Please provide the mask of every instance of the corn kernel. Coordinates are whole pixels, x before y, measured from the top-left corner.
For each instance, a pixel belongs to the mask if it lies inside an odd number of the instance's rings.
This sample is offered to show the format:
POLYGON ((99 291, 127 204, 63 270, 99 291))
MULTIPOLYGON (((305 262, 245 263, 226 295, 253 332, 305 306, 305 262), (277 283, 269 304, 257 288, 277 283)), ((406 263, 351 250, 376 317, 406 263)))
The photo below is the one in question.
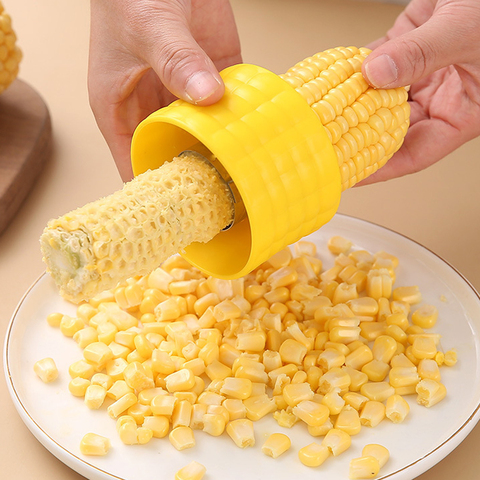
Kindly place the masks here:
POLYGON ((202 480, 206 472, 206 468, 201 464, 197 462, 193 461, 187 465, 176 472, 175 476, 175 480, 202 480))
POLYGON ((351 437, 345 432, 341 430, 333 428, 326 434, 322 442, 322 446, 324 446, 328 448, 334 456, 338 456, 345 451, 351 446, 351 437))
POLYGON ((377 459, 378 463, 381 469, 387 462, 390 456, 390 454, 387 448, 381 445, 377 444, 367 444, 362 450, 362 456, 371 456, 377 459))
POLYGON ((170 442, 176 449, 180 451, 186 449, 191 448, 195 446, 195 439, 193 431, 190 427, 184 426, 180 426, 175 428, 170 432, 169 437, 170 442))
POLYGON ((284 409, 279 409, 277 404, 277 410, 273 414, 273 418, 277 421, 278 425, 284 428, 292 428, 294 424, 298 422, 298 417, 293 413, 288 412, 284 409))
POLYGON ((407 286, 403 287, 398 287, 394 289, 392 293, 392 297, 394 301, 400 301, 405 302, 411 305, 416 304, 420 302, 422 298, 421 293, 418 286, 407 286))
POLYGON ((375 478, 378 474, 380 470, 380 466, 378 461, 375 457, 371 456, 363 456, 361 457, 355 458, 350 461, 349 474, 349 479, 354 480, 375 478))
POLYGON ((98 409, 102 406, 106 396, 107 391, 105 387, 98 385, 92 384, 87 387, 85 394, 84 402, 86 406, 90 409, 98 409))
POLYGON ((438 317, 438 311, 436 307, 432 305, 424 305, 414 311, 411 318, 414 325, 417 325, 423 328, 432 328, 436 324, 438 317))
POLYGON ((92 433, 87 433, 82 439, 80 445, 80 449, 81 453, 85 455, 98 456, 102 456, 107 454, 110 448, 110 441, 108 438, 92 433))
POLYGON ((226 429, 227 433, 237 446, 241 448, 246 448, 255 445, 255 440, 253 422, 248 419, 237 419, 229 422, 226 429))
POLYGON ((191 422, 192 412, 193 410, 192 403, 186 400, 182 400, 175 402, 171 417, 172 428, 175 428, 179 426, 189 426, 191 422))
POLYGON ((441 380, 441 376, 439 367, 437 363, 434 359, 421 359, 418 365, 418 374, 420 379, 429 378, 438 382, 441 380))
POLYGON ((267 280, 267 284, 273 289, 280 287, 284 287, 296 282, 298 278, 298 274, 295 269, 289 266, 285 266, 280 268, 274 272, 269 276, 267 280))
POLYGON ((239 333, 235 344, 235 348, 241 351, 260 352, 265 349, 266 339, 266 334, 262 331, 251 332, 239 333))
POLYGON ((414 338, 411 351, 414 356, 419 360, 427 358, 434 359, 437 352, 436 345, 434 339, 429 337, 421 337, 419 336, 414 338))
POLYGON ((96 373, 91 379, 91 383, 94 385, 99 385, 103 387, 107 390, 113 385, 113 380, 109 375, 101 373, 96 373))
POLYGON ((381 335, 375 339, 372 349, 373 359, 389 364, 394 355, 397 347, 396 342, 393 338, 385 335, 381 335))
POLYGON ((371 349, 366 345, 364 345, 359 347, 355 350, 347 355, 345 359, 345 365, 354 369, 359 370, 366 364, 373 360, 373 353, 371 349))
POLYGON ((142 363, 136 361, 127 365, 123 371, 124 378, 128 386, 137 391, 141 391, 148 388, 152 388, 155 386, 151 373, 145 367, 142 363))
POLYGON ((307 347, 299 342, 293 339, 286 339, 281 345, 279 351, 282 360, 284 364, 291 363, 297 365, 302 365, 303 360, 307 352, 307 347))
POLYGON ((361 391, 360 389, 361 394, 367 397, 371 400, 382 402, 395 393, 395 389, 387 382, 371 382, 373 383, 368 383, 362 386, 361 391))
POLYGON ((444 360, 444 364, 447 366, 454 366, 457 362, 457 352, 453 349, 446 352, 445 351, 444 360))
POLYGON ((379 311, 378 302, 374 299, 370 297, 362 297, 354 299, 348 301, 347 304, 355 315, 364 316, 370 316, 375 317, 379 311))
POLYGON ((327 371, 319 380, 318 389, 318 393, 326 394, 336 388, 338 388, 341 393, 345 393, 348 389, 350 385, 351 381, 350 377, 347 372, 343 369, 338 367, 334 367, 327 371))
POLYGON ((249 398, 252 394, 252 384, 251 380, 243 378, 237 378, 229 377, 224 379, 225 380, 220 390, 220 393, 228 397, 239 399, 243 400, 249 398))
POLYGON ((325 394, 321 401, 322 404, 328 407, 331 415, 338 415, 345 405, 345 401, 340 395, 340 388, 335 388, 325 394))
POLYGON ((348 392, 342 397, 346 404, 352 407, 358 411, 360 411, 363 407, 367 401, 369 401, 368 397, 365 396, 357 392, 353 392, 352 391, 348 392))
POLYGON ((314 402, 310 400, 305 400, 300 402, 295 406, 293 408, 292 413, 297 417, 306 423, 307 425, 315 427, 315 426, 319 426, 325 423, 329 416, 330 412, 327 406, 314 402))
POLYGON ((291 448, 291 443, 290 439, 287 435, 280 433, 272 433, 265 442, 262 447, 262 451, 264 454, 273 458, 277 458, 291 448))
POLYGON ((149 442, 153 437, 153 431, 150 429, 146 427, 142 426, 137 428, 137 440, 138 444, 143 445, 149 442))
POLYGON ((52 382, 58 378, 59 373, 55 363, 53 359, 49 357, 46 357, 36 362, 33 367, 34 371, 37 375, 43 382, 48 383, 52 382))
POLYGON ((390 366, 382 361, 374 359, 366 364, 362 367, 361 371, 367 375, 370 381, 375 382, 382 382, 385 378, 389 372, 390 366))
MULTIPOLYGON (((117 430, 120 440, 126 445, 134 445, 138 444, 137 425, 133 418, 132 421, 117 422, 117 430)), ((119 421, 126 417, 130 418, 132 417, 124 416, 119 418, 119 421)))
POLYGON ((107 408, 107 412, 111 418, 118 418, 120 415, 137 402, 137 396, 133 393, 128 393, 123 396, 117 400, 107 408))
POLYGON ((105 363, 113 358, 113 354, 111 350, 108 346, 101 342, 93 342, 86 346, 83 351, 83 355, 86 361, 90 362, 99 366, 103 366, 105 363))
POLYGON ((95 371, 95 367, 84 360, 79 360, 70 365, 69 369, 69 373, 72 378, 79 377, 86 379, 90 379, 94 375, 95 371))
POLYGON ((410 410, 409 404, 401 395, 395 394, 388 398, 386 404, 386 417, 394 423, 400 423, 404 421, 410 410))
POLYGON ((80 377, 74 377, 69 383, 68 388, 71 394, 78 397, 84 397, 87 389, 90 384, 90 380, 84 379, 80 377))
POLYGON ((177 399, 173 396, 163 394, 159 394, 152 399, 150 404, 151 408, 153 414, 163 416, 171 417, 173 413, 176 402, 177 404, 177 399))
POLYGON ((333 236, 328 240, 327 247, 330 252, 337 255, 342 253, 345 254, 349 251, 352 246, 352 242, 340 236, 333 236))
POLYGON ((364 373, 353 368, 347 366, 343 366, 342 369, 349 375, 350 379, 350 383, 349 390, 352 392, 356 392, 360 391, 361 387, 369 381, 368 376, 364 373))
POLYGON ((333 424, 330 418, 328 418, 324 424, 320 426, 315 427, 309 426, 307 426, 308 433, 312 436, 316 437, 320 436, 324 436, 333 428, 333 424))
POLYGON ((53 327, 60 327, 61 321, 63 317, 63 314, 61 313, 56 312, 48 315, 46 319, 48 324, 53 327))
POLYGON ((69 337, 73 337, 75 333, 84 328, 85 325, 83 320, 79 318, 75 317, 71 317, 67 315, 63 315, 60 324, 60 330, 65 336, 69 337))
POLYGON ((253 421, 257 421, 262 418, 269 413, 273 412, 276 408, 275 401, 265 394, 262 395, 252 396, 247 399, 243 401, 246 409, 246 414, 247 418, 253 421))
POLYGON ((423 379, 418 383, 416 387, 417 397, 417 403, 424 406, 428 408, 436 404, 445 398, 447 392, 445 386, 441 383, 431 379, 423 379))
POLYGON ((385 418, 386 408, 384 404, 378 401, 374 401, 370 400, 365 404, 360 413, 360 419, 362 426, 375 427, 385 418))
POLYGON ((289 384, 284 386, 282 394, 287 404, 293 407, 305 400, 312 400, 314 393, 308 383, 302 383, 300 384, 289 384))
POLYGON ((324 461, 332 454, 329 448, 323 445, 320 445, 316 443, 312 443, 300 449, 298 453, 298 456, 302 464, 311 467, 317 467, 324 463, 324 461))
POLYGON ((359 415, 358 411, 349 405, 345 405, 338 415, 335 421, 334 428, 341 430, 345 432, 351 436, 358 434, 361 430, 362 425, 361 424, 359 415))

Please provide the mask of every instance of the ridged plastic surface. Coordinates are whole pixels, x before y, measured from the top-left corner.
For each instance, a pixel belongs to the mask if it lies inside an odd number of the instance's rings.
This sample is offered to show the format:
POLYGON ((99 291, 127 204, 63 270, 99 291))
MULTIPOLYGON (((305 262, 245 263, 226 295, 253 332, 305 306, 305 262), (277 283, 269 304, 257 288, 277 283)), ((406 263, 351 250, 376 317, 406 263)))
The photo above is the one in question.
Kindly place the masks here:
POLYGON ((151 115, 138 126, 132 142, 132 164, 135 175, 157 167, 200 141, 219 159, 237 186, 246 208, 248 218, 204 244, 194 243, 181 253, 193 264, 205 272, 221 278, 236 278, 248 273, 279 250, 321 227, 331 219, 338 207, 341 191, 340 175, 336 156, 331 143, 318 117, 301 96, 286 82, 273 73, 258 66, 242 64, 225 69, 222 73, 226 88, 225 96, 215 105, 204 107, 195 106, 179 100, 151 115))

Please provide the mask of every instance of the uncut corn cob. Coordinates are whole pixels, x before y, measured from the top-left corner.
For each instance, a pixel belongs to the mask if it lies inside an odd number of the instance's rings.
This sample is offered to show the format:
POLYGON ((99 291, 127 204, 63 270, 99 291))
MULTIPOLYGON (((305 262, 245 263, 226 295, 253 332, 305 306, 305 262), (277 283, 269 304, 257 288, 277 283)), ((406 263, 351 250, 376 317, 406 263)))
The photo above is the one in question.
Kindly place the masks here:
POLYGON ((324 126, 335 150, 341 175, 342 190, 349 188, 375 172, 386 163, 401 146, 409 125, 410 107, 407 101, 409 92, 403 87, 388 89, 375 89, 369 86, 361 72, 362 63, 371 51, 367 48, 339 47, 321 52, 298 63, 280 77, 292 85, 307 102, 315 112, 324 126))
POLYGON ((22 53, 16 44, 17 39, 15 33, 12 28, 10 16, 5 11, 1 1, 0 4, 0 94, 14 81, 18 74, 20 62, 22 58, 22 53))
MULTIPOLYGON (((144 274, 154 269, 169 256, 194 242, 207 242, 232 222, 232 200, 222 183, 204 181, 195 192, 196 198, 190 198, 191 192, 184 188, 188 180, 185 176, 197 175, 201 172, 216 176, 204 163, 192 157, 187 165, 184 159, 139 176, 119 192, 49 223, 41 239, 45 262, 65 298, 77 302, 92 296, 135 274, 144 274), (195 208, 178 209, 176 202, 193 203, 195 208), (140 229, 138 217, 140 210, 144 227, 140 229), (209 212, 205 216, 198 212, 209 212)), ((340 47, 314 55, 297 64, 281 76, 304 98, 318 116, 330 139, 337 156, 343 191, 376 171, 400 148, 409 125, 408 93, 405 88, 375 90, 368 85, 361 73, 361 65, 370 51, 364 48, 340 47)))
POLYGON ((230 191, 216 170, 208 163, 194 157, 183 156, 165 164, 158 169, 146 172, 125 185, 122 190, 95 202, 90 203, 48 223, 40 239, 44 260, 63 297, 76 303, 89 298, 100 292, 113 287, 119 282, 135 275, 142 275, 150 272, 164 260, 194 242, 206 242, 231 223, 233 216, 233 203, 230 191))

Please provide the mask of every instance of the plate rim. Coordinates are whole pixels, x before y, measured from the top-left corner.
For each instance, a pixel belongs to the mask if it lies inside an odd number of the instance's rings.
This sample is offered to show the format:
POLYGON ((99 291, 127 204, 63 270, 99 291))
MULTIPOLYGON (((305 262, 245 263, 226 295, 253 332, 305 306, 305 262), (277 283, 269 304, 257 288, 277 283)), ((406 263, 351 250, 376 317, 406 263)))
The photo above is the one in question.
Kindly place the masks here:
MULTIPOLYGON (((47 433, 43 429, 31 415, 23 403, 16 388, 11 374, 8 351, 13 328, 19 311, 30 293, 48 274, 45 270, 29 287, 18 302, 9 321, 5 336, 3 352, 3 368, 8 390, 19 416, 36 439, 52 454, 63 463, 76 472, 82 475, 91 474, 93 470, 107 480, 125 480, 124 476, 120 477, 94 465, 71 451, 59 443, 47 433)), ((387 479, 407 471, 423 461, 426 467, 415 476, 421 475, 448 456, 469 435, 480 419, 480 399, 469 416, 451 435, 440 444, 420 458, 391 473, 376 477, 379 480, 387 479), (447 452, 439 458, 435 458, 440 451, 446 448, 448 443, 447 452)), ((357 222, 371 225, 397 235, 423 249, 453 270, 471 290, 480 304, 480 294, 470 281, 452 264, 428 247, 404 234, 383 225, 357 217, 345 214, 337 213, 335 217, 342 217, 357 222)))

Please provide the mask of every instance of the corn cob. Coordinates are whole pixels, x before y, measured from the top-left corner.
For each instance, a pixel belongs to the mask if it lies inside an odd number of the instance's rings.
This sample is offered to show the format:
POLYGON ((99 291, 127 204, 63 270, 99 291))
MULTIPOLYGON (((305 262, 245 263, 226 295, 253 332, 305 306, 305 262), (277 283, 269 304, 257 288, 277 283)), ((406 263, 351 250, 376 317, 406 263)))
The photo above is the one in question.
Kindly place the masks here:
POLYGON ((164 260, 193 242, 206 242, 232 221, 233 211, 231 193, 215 169, 209 164, 194 157, 182 157, 165 164, 157 170, 146 172, 125 185, 121 191, 77 209, 62 217, 50 221, 40 239, 45 262, 63 297, 77 303, 109 288, 133 275, 142 275, 150 272, 164 260))
MULTIPOLYGON (((163 260, 194 242, 207 242, 232 222, 232 198, 219 176, 205 163, 195 158, 183 158, 138 176, 120 192, 50 222, 40 238, 45 262, 65 298, 75 302, 87 299, 135 274, 143 275, 155 269, 163 260), (196 182, 201 177, 202 181, 190 189, 194 177, 196 182)), ((336 153, 341 176, 342 190, 351 187, 383 166, 400 147, 409 125, 409 108, 406 88, 375 90, 368 85, 361 73, 361 64, 370 51, 364 48, 340 47, 317 54, 292 67, 281 77, 295 89, 315 112, 323 125, 336 153)))
POLYGON ((22 58, 22 53, 16 44, 17 39, 15 33, 12 28, 10 16, 5 11, 1 1, 0 4, 0 94, 14 81, 18 74, 20 62, 22 58))
POLYGON ((324 126, 336 153, 341 175, 342 190, 349 188, 373 173, 385 164, 401 146, 409 125, 410 106, 407 101, 409 92, 403 87, 392 89, 374 89, 368 85, 361 72, 362 63, 371 51, 366 48, 349 47, 345 48, 339 47, 319 53, 300 62, 280 76, 297 90, 316 113, 324 126))

